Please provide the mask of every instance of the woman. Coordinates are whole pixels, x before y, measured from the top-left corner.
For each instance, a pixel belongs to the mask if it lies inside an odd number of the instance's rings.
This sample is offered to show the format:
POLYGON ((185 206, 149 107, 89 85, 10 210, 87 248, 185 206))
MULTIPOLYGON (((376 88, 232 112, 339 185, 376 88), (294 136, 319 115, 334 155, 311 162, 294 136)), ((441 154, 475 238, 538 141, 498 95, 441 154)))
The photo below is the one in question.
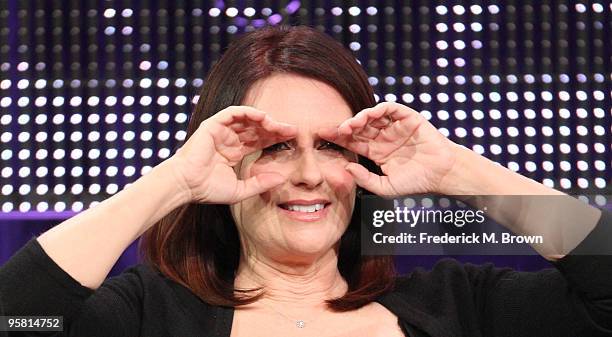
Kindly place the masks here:
MULTIPOLYGON (((210 73, 191 119, 186 143, 171 157, 123 191, 31 240, 0 271, 0 291, 7 315, 63 315, 66 336, 343 336, 592 336, 609 334, 612 328, 612 264, 608 257, 547 255, 558 269, 526 274, 485 266, 462 265, 451 259, 442 260, 431 272, 418 270, 405 277, 395 276, 391 258, 360 256, 358 230, 359 192, 394 197, 415 193, 472 194, 561 194, 507 170, 446 139, 417 112, 397 103, 376 104, 366 76, 350 53, 326 35, 305 27, 279 27, 255 31, 236 41, 210 73), (105 281, 105 277, 124 249, 144 233, 141 247, 147 262, 105 281)), ((583 204, 572 210, 581 214, 582 246, 610 227, 610 216, 583 204)), ((505 215, 508 225, 521 222, 505 215)))

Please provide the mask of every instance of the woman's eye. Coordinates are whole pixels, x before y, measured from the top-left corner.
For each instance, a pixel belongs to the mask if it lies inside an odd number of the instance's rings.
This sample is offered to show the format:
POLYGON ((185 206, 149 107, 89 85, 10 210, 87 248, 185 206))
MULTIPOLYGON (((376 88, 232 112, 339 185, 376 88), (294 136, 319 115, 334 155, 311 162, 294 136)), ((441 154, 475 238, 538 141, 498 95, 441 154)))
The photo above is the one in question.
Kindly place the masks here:
POLYGON ((325 150, 331 150, 341 152, 343 152, 347 150, 345 148, 334 143, 327 141, 325 141, 321 143, 320 148, 324 149, 325 150))
POLYGON ((263 153, 272 153, 284 150, 288 150, 290 149, 289 145, 285 142, 280 142, 282 143, 277 143, 267 147, 263 149, 262 150, 263 153))

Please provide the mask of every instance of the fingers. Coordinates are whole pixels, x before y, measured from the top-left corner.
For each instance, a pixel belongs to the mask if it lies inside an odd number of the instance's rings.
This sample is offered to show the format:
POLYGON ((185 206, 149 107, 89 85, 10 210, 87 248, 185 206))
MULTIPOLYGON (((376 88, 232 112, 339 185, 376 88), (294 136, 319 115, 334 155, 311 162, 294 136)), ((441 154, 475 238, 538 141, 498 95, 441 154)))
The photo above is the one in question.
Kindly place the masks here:
POLYGON ((287 178, 282 175, 278 173, 272 172, 258 174, 245 180, 238 180, 236 190, 236 195, 235 200, 240 201, 264 192, 285 182, 287 178))
POLYGON ((413 142, 417 130, 427 122, 419 113, 401 104, 390 102, 383 102, 371 108, 364 109, 353 117, 344 121, 336 129, 328 128, 319 132, 320 137, 346 148, 358 154, 373 160, 378 163, 400 146, 413 142))
POLYGON ((376 111, 377 114, 388 116, 392 121, 400 120, 404 118, 408 117, 414 114, 418 114, 418 112, 405 105, 393 102, 381 102, 375 106, 364 110, 363 111, 369 110, 376 111))
POLYGON ((266 130, 270 132, 276 133, 284 137, 288 137, 295 136, 298 130, 296 125, 275 121, 271 117, 267 116, 261 123, 261 126, 266 130))
POLYGON ((374 139, 380 135, 381 131, 381 129, 374 126, 370 124, 366 124, 358 133, 356 136, 359 137, 364 137, 367 139, 374 139))
POLYGON ((318 133, 318 136, 326 140, 333 142, 335 142, 340 136, 338 132, 338 128, 333 126, 328 126, 330 127, 324 127, 318 130, 317 135, 318 133))
POLYGON ((388 127, 389 125, 393 123, 393 121, 389 116, 385 115, 383 115, 383 116, 377 119, 372 120, 369 124, 369 126, 380 129, 388 127))
POLYGON ((231 106, 222 110, 215 115, 204 121, 212 135, 218 150, 234 163, 237 152, 241 156, 246 155, 278 142, 285 141, 297 135, 297 126, 280 122, 274 120, 264 112, 255 108, 248 106, 231 106))
POLYGON ((261 122, 266 116, 265 112, 249 106, 230 106, 220 111, 208 119, 218 122, 223 125, 228 126, 233 123, 237 121, 241 121, 248 120, 261 122))
POLYGON ((289 139, 293 137, 268 136, 270 135, 262 136, 254 132, 253 135, 245 137, 245 141, 241 145, 242 156, 245 156, 274 144, 289 140, 289 139))
POLYGON ((235 132, 238 133, 250 131, 253 131, 259 134, 267 133, 274 134, 278 135, 282 137, 294 137, 297 133, 297 126, 272 120, 270 117, 266 116, 262 121, 242 121, 236 120, 231 125, 226 126, 235 132))
POLYGON ((368 157, 369 150, 369 146, 368 142, 362 140, 356 139, 350 135, 341 135, 339 132, 337 127, 326 127, 321 129, 317 132, 318 136, 328 141, 332 142, 345 148, 353 152, 363 156, 368 157))
POLYGON ((241 126, 237 126, 236 128, 232 128, 235 132, 241 145, 243 146, 245 155, 279 142, 288 140, 294 137, 295 133, 292 129, 288 129, 283 127, 279 128, 273 127, 266 129, 260 126, 251 126, 247 127, 241 126))
POLYGON ((421 117, 417 114, 411 114, 402 119, 395 122, 389 127, 382 130, 380 134, 383 139, 391 141, 398 139, 404 139, 411 138, 414 134, 425 121, 425 119, 421 117))
POLYGON ((235 131, 241 131, 250 127, 260 127, 269 132, 276 133, 286 136, 297 133, 297 127, 293 125, 276 121, 269 117, 265 112, 249 106, 231 106, 224 109, 210 118, 210 119, 230 128, 235 131))
POLYGON ((373 107, 364 109, 353 117, 343 122, 338 128, 340 134, 352 134, 361 137, 373 139, 377 137, 382 133, 378 130, 384 130, 394 126, 399 122, 400 123, 406 119, 414 118, 414 116, 418 116, 418 112, 404 105, 392 102, 382 102, 373 107))
POLYGON ((382 196, 390 196, 397 195, 394 189, 389 180, 388 176, 382 176, 375 174, 371 172, 366 168, 360 164, 356 163, 349 163, 345 168, 353 177, 356 183, 360 186, 377 195, 382 196))
POLYGON ((275 121, 263 111, 247 106, 231 106, 218 113, 223 115, 218 120, 221 124, 228 127, 237 133, 244 132, 251 130, 263 137, 267 133, 278 136, 282 138, 295 136, 297 133, 297 126, 286 123, 275 121))
POLYGON ((355 132, 363 128, 370 122, 383 116, 385 111, 380 109, 374 109, 377 107, 371 107, 373 108, 368 108, 361 111, 351 118, 347 120, 340 124, 338 128, 341 134, 350 134, 355 132))
POLYGON ((327 128, 318 132, 320 137, 344 147, 363 156, 370 158, 373 143, 381 141, 395 144, 399 144, 411 137, 418 126, 421 119, 419 114, 415 111, 401 104, 390 102, 383 102, 373 107, 364 109, 351 118, 344 121, 336 128, 327 128))

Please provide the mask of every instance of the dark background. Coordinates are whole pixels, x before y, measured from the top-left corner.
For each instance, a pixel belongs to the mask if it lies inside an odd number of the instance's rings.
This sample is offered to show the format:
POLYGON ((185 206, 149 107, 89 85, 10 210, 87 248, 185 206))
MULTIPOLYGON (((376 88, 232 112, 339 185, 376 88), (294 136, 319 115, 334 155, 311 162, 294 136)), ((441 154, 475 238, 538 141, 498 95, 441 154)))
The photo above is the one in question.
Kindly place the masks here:
MULTIPOLYGON (((612 52, 612 7, 608 2, 572 1, 138 1, 0 1, 0 208, 0 265, 30 239, 78 212, 106 199, 172 154, 183 140, 191 109, 208 70, 237 34, 269 24, 307 24, 326 32, 351 49, 366 71, 379 100, 397 101, 417 109, 449 138, 521 174, 573 195, 591 195, 599 207, 610 207, 612 52)), ((461 261, 489 262, 522 270, 535 270, 549 265, 539 256, 461 256, 461 261)), ((440 256, 397 257, 399 270, 405 272, 416 266, 431 266, 440 256)), ((113 270, 112 275, 138 261, 133 243, 113 270)))

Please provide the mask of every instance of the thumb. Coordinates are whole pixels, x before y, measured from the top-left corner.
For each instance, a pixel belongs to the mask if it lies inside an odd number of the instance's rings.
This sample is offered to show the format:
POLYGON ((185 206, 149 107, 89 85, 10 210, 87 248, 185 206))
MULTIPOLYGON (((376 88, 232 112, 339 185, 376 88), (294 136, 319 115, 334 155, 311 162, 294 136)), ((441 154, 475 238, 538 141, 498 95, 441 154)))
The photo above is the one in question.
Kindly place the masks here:
POLYGON ((264 172, 256 175, 245 180, 239 180, 237 188, 237 200, 243 200, 258 194, 260 194, 272 188, 281 184, 286 181, 286 177, 278 173, 272 172, 264 172))
POLYGON ((381 176, 371 172, 366 168, 360 164, 352 162, 345 166, 345 168, 353 177, 356 183, 363 188, 377 195, 382 196, 389 196, 393 195, 393 190, 390 184, 387 176, 381 176))

